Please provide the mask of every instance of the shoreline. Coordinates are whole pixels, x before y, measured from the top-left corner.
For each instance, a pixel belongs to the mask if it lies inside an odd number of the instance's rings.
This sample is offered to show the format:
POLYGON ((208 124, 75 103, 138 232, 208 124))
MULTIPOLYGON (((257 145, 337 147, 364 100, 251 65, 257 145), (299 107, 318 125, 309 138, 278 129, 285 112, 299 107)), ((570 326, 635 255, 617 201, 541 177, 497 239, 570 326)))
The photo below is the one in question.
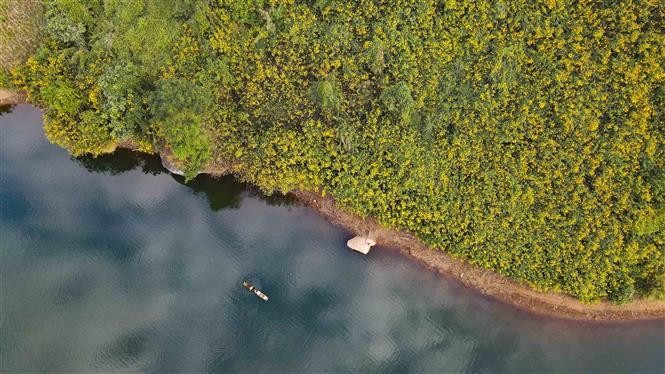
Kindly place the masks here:
POLYGON ((542 292, 492 271, 472 265, 462 260, 454 258, 442 250, 429 247, 413 235, 402 231, 387 228, 380 225, 372 218, 365 219, 339 208, 332 198, 306 191, 295 191, 290 193, 303 203, 321 215, 334 225, 342 227, 357 235, 366 235, 371 232, 378 245, 395 249, 405 256, 422 264, 429 269, 458 282, 465 287, 475 290, 483 295, 521 310, 543 316, 582 321, 605 322, 623 322, 665 319, 665 301, 638 299, 625 304, 615 304, 608 302, 601 302, 586 304, 570 296, 554 292, 542 292))
MULTIPOLYGON (((454 258, 442 250, 429 247, 415 236, 406 232, 381 226, 371 217, 364 219, 339 207, 333 198, 322 196, 315 192, 295 190, 288 193, 293 196, 304 205, 312 209, 334 225, 341 227, 356 235, 366 235, 371 232, 378 245, 395 249, 401 254, 424 265, 425 267, 483 295, 520 310, 547 317, 581 321, 602 322, 622 322, 656 320, 665 320, 665 301, 638 299, 625 304, 615 304, 608 302, 599 302, 592 304, 585 304, 574 298, 560 293, 538 291, 525 284, 516 281, 487 269, 472 265, 463 260, 454 258)), ((167 149, 157 153, 165 169, 174 174, 183 175, 182 171, 177 168, 167 149)), ((220 165, 209 165, 198 174, 209 174, 213 176, 221 176, 230 174, 230 168, 220 165)), ((25 96, 0 89, 0 93, 9 92, 14 100, 5 106, 26 103, 25 96)), ((119 148, 124 148, 136 151, 136 147, 128 140, 115 145, 119 148)))
POLYGON ((0 87, 0 106, 11 105, 15 105, 25 103, 27 103, 27 98, 25 94, 21 92, 17 92, 0 87))

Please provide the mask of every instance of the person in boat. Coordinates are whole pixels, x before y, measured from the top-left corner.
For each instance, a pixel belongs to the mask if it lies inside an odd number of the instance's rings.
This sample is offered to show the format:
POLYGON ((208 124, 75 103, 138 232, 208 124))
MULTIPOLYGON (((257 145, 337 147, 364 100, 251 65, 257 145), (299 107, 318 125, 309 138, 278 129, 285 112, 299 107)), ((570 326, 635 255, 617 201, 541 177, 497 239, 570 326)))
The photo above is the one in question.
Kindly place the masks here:
POLYGON ((268 296, 249 283, 245 281, 243 282, 243 286, 253 293, 258 297, 266 301, 268 301, 268 296))

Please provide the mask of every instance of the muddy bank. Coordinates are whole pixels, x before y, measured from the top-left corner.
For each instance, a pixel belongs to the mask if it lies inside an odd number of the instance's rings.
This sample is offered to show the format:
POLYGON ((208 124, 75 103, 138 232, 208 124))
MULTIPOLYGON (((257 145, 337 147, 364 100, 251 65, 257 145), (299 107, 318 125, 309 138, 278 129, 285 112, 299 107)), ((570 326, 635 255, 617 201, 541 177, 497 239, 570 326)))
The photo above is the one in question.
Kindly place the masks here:
POLYGON ((14 105, 24 103, 26 103, 27 98, 25 94, 17 92, 3 88, 0 88, 0 106, 9 105, 14 105))
POLYGON ((485 269, 473 266, 463 261, 453 258, 442 251, 431 249, 413 235, 403 232, 382 227, 372 219, 363 219, 340 209, 331 197, 322 197, 318 194, 304 191, 296 191, 291 193, 308 206, 317 211, 335 225, 341 226, 358 235, 366 235, 370 232, 379 245, 395 248, 404 254, 424 264, 430 268, 456 280, 466 286, 475 289, 485 295, 490 296, 517 307, 540 314, 571 319, 603 321, 621 321, 665 318, 665 302, 652 300, 638 300, 622 305, 605 302, 590 304, 585 304, 572 297, 552 292, 540 292, 510 279, 485 269))

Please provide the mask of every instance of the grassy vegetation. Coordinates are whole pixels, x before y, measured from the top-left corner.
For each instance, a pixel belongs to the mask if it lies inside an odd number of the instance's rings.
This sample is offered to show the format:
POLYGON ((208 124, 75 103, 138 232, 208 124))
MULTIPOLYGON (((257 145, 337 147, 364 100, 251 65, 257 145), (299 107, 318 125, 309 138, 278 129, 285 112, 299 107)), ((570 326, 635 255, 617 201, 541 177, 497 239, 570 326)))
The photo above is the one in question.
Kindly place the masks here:
POLYGON ((559 290, 587 301, 604 298, 624 303, 636 295, 663 298, 665 285, 665 118, 663 114, 665 42, 662 27, 663 2, 597 1, 387 1, 295 1, 261 0, 177 1, 64 0, 45 2, 48 37, 28 60, 12 71, 14 83, 27 91, 31 100, 45 107, 46 135, 75 154, 101 154, 114 142, 127 139, 151 144, 157 149, 170 148, 191 178, 205 163, 233 161, 236 174, 268 191, 300 188, 332 194, 348 210, 375 217, 383 224, 408 231, 456 256, 546 290, 559 290))
POLYGON ((0 0, 0 87, 7 87, 11 85, 11 81, 9 77, 9 71, 23 62, 34 52, 42 38, 41 32, 44 24, 43 3, 38 0, 0 0))

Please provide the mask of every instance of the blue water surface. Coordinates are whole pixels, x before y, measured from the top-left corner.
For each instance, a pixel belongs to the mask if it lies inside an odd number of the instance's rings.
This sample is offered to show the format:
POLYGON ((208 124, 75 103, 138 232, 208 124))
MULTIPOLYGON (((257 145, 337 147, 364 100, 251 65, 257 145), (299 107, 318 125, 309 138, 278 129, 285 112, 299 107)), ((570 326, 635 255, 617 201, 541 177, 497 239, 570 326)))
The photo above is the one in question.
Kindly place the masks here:
POLYGON ((350 234, 332 225, 307 208, 282 197, 266 197, 228 177, 217 180, 203 175, 190 184, 165 172, 156 158, 125 151, 98 158, 73 158, 43 137, 41 111, 21 104, 0 117, 0 317, 0 369, 4 372, 381 372, 665 372, 665 326, 663 321, 612 324, 584 323, 535 316, 484 297, 434 273, 391 250, 377 248, 364 257, 344 248, 350 234), (270 295, 270 302, 263 302, 241 287, 246 278, 270 295))

